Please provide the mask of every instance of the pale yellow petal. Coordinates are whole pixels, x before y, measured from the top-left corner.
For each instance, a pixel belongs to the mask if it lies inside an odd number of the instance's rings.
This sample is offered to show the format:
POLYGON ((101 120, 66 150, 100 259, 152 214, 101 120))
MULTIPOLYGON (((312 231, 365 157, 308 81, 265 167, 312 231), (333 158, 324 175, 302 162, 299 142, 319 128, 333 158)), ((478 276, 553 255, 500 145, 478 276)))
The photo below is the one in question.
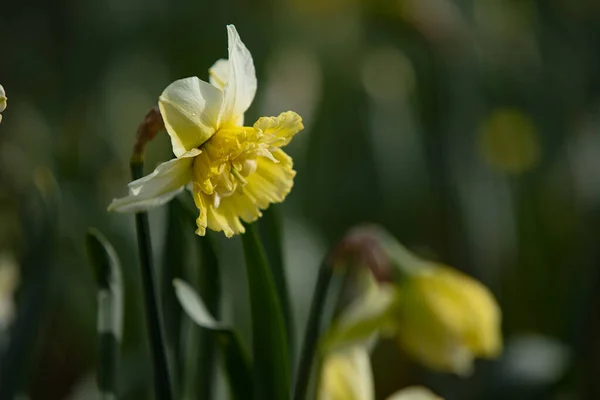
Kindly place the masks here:
POLYGON ((214 134, 218 125, 218 117, 223 98, 223 94, 220 90, 196 77, 192 77, 178 80, 169 85, 163 92, 159 98, 159 107, 168 133, 171 139, 174 154, 179 157, 184 153, 200 146, 214 134))
POLYGON ((303 129, 302 118, 296 113, 291 111, 287 111, 276 117, 262 117, 254 124, 254 128, 262 132, 266 136, 263 140, 273 146, 282 147, 286 145, 290 142, 294 135, 303 129))
MULTIPOLYGON (((446 267, 440 267, 437 271, 438 279, 444 282, 447 287, 453 288, 456 294, 456 301, 460 303, 459 307, 466 320, 461 327, 463 338, 468 348, 476 355, 480 357, 497 357, 502 350, 501 329, 501 311, 489 289, 479 282, 456 270, 446 267)), ((439 299, 440 312, 445 311, 443 301, 439 299)))
POLYGON ((270 203, 277 203, 282 202, 291 190, 295 173, 293 169, 293 161, 286 153, 281 150, 277 150, 272 152, 273 157, 279 162, 276 163, 264 157, 259 157, 257 161, 256 171, 246 178, 248 183, 243 189, 246 195, 256 204, 262 209, 266 209, 270 203))
POLYGON ((229 59, 229 68, 228 81, 224 88, 224 97, 222 106, 219 115, 219 125, 236 125, 241 117, 250 106, 254 98, 257 87, 257 83, 254 65, 252 57, 249 51, 243 43, 233 25, 228 25, 229 59))
POLYGON ((209 70, 209 82, 214 86, 223 91, 228 82, 229 78, 229 61, 225 59, 218 59, 209 70))
POLYGON ((318 400, 371 400, 375 398, 372 372, 369 354, 366 348, 362 346, 354 346, 338 352, 334 352, 326 356, 323 364, 320 383, 319 387, 318 400))
POLYGON ((261 216, 260 210, 249 198, 242 193, 238 191, 229 196, 222 198, 218 207, 215 207, 212 203, 207 206, 208 228, 217 231, 223 231, 225 235, 229 238, 236 234, 244 233, 245 229, 240 218, 247 222, 253 222, 261 216))
POLYGON ((130 194, 125 197, 113 200, 108 208, 109 211, 124 212, 138 212, 157 207, 166 203, 183 190, 186 184, 192 180, 191 167, 193 158, 187 156, 186 158, 174 159, 161 164, 150 174, 129 184, 129 188, 130 194))
POLYGON ((438 396, 430 390, 424 387, 420 386, 412 386, 401 390, 388 397, 387 400, 444 400, 438 396))

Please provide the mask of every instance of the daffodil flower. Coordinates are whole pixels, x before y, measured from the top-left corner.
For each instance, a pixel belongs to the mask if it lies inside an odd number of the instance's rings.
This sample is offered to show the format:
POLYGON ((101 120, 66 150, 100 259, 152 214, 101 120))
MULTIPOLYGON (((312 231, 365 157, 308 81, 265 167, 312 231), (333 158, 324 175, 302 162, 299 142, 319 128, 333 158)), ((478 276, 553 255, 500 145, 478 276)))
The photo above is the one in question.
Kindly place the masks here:
MULTIPOLYGON (((7 105, 7 98, 5 92, 5 91, 2 85, 0 85, 0 113, 3 112, 6 109, 7 105)), ((0 114, 0 122, 2 121, 2 115, 0 114)))
POLYGON ((194 77, 178 80, 167 87, 159 98, 159 106, 176 158, 160 165, 149 175, 129 184, 130 194, 123 198, 113 200, 108 209, 121 212, 138 212, 165 204, 186 187, 190 189, 199 212, 196 234, 204 235, 207 228, 217 231, 223 231, 227 237, 244 232, 244 227, 240 221, 253 222, 261 216, 261 209, 265 209, 272 203, 282 202, 291 190, 295 173, 292 160, 281 148, 289 143, 295 134, 303 129, 301 117, 290 110, 275 117, 262 117, 252 126, 243 126, 244 114, 253 101, 257 87, 254 64, 250 53, 241 40, 234 26, 228 25, 229 60, 219 59, 209 70, 210 84, 194 77))
POLYGON ((490 291, 481 283, 458 271, 449 267, 432 264, 431 269, 422 271, 407 279, 399 285, 397 293, 397 305, 391 315, 397 322, 397 339, 406 352, 425 365, 436 370, 453 372, 459 375, 471 374, 475 357, 494 358, 500 354, 502 346, 500 325, 501 315, 499 307, 490 291))
MULTIPOLYGON (((326 355, 321 373, 318 396, 318 400, 375 400, 375 394, 372 369, 368 350, 363 346, 355 346, 326 355)), ((391 395, 387 400, 443 400, 425 387, 413 386, 401 390, 391 395)))
POLYGON ((452 268, 424 260, 411 253, 396 242, 394 247, 396 262, 402 269, 402 275, 396 283, 377 283, 373 280, 366 290, 343 312, 324 339, 323 348, 327 351, 362 344, 378 335, 395 337, 406 353, 422 364, 432 369, 464 375, 471 373, 474 357, 493 358, 500 354, 502 346, 500 323, 501 312, 492 294, 483 284, 452 268))

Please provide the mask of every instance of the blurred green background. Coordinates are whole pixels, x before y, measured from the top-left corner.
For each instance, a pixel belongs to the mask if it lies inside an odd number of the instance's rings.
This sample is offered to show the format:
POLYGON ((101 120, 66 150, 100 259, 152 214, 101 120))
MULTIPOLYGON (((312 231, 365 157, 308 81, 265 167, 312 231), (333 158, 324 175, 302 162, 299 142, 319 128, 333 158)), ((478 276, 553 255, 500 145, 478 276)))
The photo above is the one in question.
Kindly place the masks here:
MULTIPOLYGON (((38 312, 39 322, 30 327, 25 377, 13 377, 32 400, 95 398, 88 391, 96 363, 96 284, 85 255, 84 236, 88 226, 97 226, 113 242, 123 262, 127 300, 122 382, 124 399, 146 399, 150 379, 132 215, 107 214, 106 207, 112 198, 124 195, 129 178, 128 161, 138 124, 164 88, 175 79, 195 75, 206 80, 208 67, 227 54, 226 24, 234 23, 254 58, 259 82, 257 95, 245 121, 293 109, 303 117, 306 127, 287 148, 298 172, 294 189, 283 206, 286 260, 299 333, 304 324, 318 264, 329 247, 351 226, 365 221, 381 223, 415 252, 461 269, 483 281, 493 290, 503 309, 506 349, 499 361, 478 363, 474 376, 465 380, 424 370, 408 361, 394 343, 383 342, 373 354, 378 398, 409 384, 425 384, 447 399, 600 399, 600 170, 600 2, 593 0, 315 0, 255 1, 157 0, 51 1, 3 1, 0 13, 0 79, 9 99, 0 130, 0 254, 21 266, 21 287, 35 287, 39 298, 32 303, 17 290, 17 309, 38 312), (52 175, 60 191, 58 210, 43 229, 39 220, 52 175)), ((246 344, 250 335, 245 274, 239 240, 215 235, 223 265, 224 318, 238 327, 246 344)), ((163 251, 167 206, 150 213, 158 266, 173 267, 163 251)), ((147 149, 147 170, 171 157, 168 135, 162 133, 147 149)), ((13 366, 4 364, 0 368, 9 377, 13 366)))

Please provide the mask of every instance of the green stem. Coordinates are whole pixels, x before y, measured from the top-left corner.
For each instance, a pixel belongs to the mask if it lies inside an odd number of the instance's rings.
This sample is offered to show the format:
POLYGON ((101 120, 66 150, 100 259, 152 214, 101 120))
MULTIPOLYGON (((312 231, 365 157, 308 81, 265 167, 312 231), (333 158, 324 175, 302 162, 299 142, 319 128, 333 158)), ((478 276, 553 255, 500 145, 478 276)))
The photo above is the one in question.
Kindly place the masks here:
MULTIPOLYGON (((135 214, 136 225, 141 272, 145 303, 146 319, 149 335, 154 373, 155 395, 157 400, 173 400, 172 387, 164 344, 164 336, 161 325, 161 318, 157 298, 157 294, 155 272, 152 259, 152 249, 148 217, 147 212, 140 212, 135 214)), ((133 180, 140 179, 143 175, 143 168, 144 162, 140 159, 132 159, 130 166, 133 180)))
POLYGON ((297 373, 293 396, 293 400, 305 400, 309 385, 315 353, 321 329, 323 315, 327 301, 327 296, 333 275, 333 268, 326 260, 321 266, 319 272, 311 306, 303 343, 301 351, 299 365, 297 373))

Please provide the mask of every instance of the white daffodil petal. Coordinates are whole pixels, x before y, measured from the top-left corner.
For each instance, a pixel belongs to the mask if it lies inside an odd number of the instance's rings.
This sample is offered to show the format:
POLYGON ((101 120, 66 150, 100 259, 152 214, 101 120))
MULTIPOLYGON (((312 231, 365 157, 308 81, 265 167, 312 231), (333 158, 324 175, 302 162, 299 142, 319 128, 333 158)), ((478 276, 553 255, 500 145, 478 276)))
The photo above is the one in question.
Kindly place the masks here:
POLYGON ((209 70, 209 82, 214 86, 223 91, 229 80, 229 61, 225 59, 218 59, 209 70))
POLYGON ((165 89, 159 98, 159 107, 168 133, 171 139, 174 154, 179 157, 187 151, 197 148, 209 139, 216 131, 218 124, 219 113, 224 95, 220 90, 196 77, 191 77, 175 81, 165 89))
POLYGON ((109 211, 124 212, 138 212, 147 210, 164 204, 170 200, 184 189, 185 185, 192 179, 191 171, 191 167, 193 160, 192 156, 184 158, 177 158, 161 164, 150 174, 129 184, 129 188, 130 194, 125 197, 113 200, 108 209, 109 211))
POLYGON ((254 98, 257 87, 257 83, 253 61, 251 54, 241 40, 234 26, 228 24, 229 58, 229 71, 227 84, 225 86, 223 103, 219 115, 219 125, 237 124, 239 119, 250 106, 254 98))
POLYGON ((424 387, 416 386, 411 386, 413 387, 408 387, 397 392, 388 397, 387 400, 444 400, 432 392, 428 389, 424 387))

